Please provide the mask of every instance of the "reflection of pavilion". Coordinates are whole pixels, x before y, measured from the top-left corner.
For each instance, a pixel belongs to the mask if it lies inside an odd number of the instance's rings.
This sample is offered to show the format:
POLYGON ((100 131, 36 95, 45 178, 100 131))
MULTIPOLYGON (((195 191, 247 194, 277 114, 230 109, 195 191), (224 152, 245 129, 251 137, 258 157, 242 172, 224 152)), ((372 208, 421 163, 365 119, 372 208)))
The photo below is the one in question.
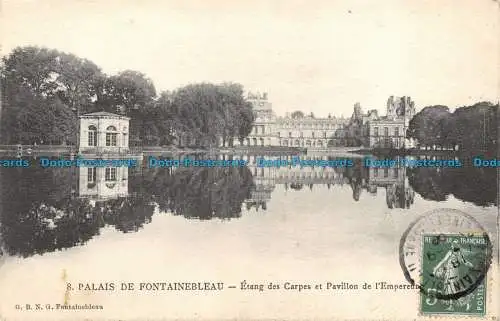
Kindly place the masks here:
POLYGON ((79 167, 79 196, 89 198, 96 200, 103 200, 129 196, 128 195, 128 167, 79 167))

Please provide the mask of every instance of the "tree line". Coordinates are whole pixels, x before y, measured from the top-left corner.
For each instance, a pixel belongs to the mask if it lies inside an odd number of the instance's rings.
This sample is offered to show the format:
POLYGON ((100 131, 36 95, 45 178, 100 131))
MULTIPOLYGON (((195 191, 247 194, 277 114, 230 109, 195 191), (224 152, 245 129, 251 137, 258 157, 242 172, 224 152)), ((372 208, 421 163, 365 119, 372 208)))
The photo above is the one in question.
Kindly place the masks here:
POLYGON ((447 106, 438 105, 425 107, 410 120, 407 137, 416 139, 421 147, 432 147, 457 149, 463 152, 474 152, 483 151, 487 153, 496 153, 498 141, 498 112, 499 106, 489 102, 480 102, 471 106, 459 107, 452 114, 447 106))
POLYGON ((181 137, 188 137, 187 142, 198 145, 212 145, 222 141, 226 145, 232 144, 235 137, 242 139, 250 133, 254 119, 252 105, 243 97, 244 89, 240 84, 234 83, 213 84, 205 83, 191 84, 172 91, 165 91, 158 93, 152 81, 140 71, 126 70, 114 75, 107 75, 92 61, 53 49, 30 46, 16 48, 1 60, 1 80, 0 137, 3 144, 76 144, 78 115, 101 111, 123 114, 131 118, 130 129, 130 145, 147 146, 170 145, 181 137))

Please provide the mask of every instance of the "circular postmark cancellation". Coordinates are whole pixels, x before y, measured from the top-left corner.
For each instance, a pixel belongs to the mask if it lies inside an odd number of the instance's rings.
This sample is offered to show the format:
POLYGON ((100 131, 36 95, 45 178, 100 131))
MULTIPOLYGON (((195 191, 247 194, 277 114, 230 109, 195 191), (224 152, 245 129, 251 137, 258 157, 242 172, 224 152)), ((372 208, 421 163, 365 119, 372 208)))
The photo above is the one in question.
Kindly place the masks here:
POLYGON ((487 233, 477 221, 470 215, 456 209, 436 209, 422 215, 410 225, 401 238, 399 250, 399 261, 405 277, 412 285, 416 285, 420 289, 421 295, 438 300, 458 300, 469 295, 480 287, 484 287, 484 280, 492 259, 492 246, 487 233))

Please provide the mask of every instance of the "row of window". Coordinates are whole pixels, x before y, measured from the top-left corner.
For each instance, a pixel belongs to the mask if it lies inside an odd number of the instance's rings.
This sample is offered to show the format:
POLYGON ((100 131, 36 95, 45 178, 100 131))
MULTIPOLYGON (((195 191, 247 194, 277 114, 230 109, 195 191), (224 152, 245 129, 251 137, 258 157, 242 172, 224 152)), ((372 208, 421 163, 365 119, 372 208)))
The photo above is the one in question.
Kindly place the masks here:
MULTIPOLYGON (((275 178, 288 178, 286 177, 295 178, 325 178, 323 179, 332 178, 336 178, 336 177, 335 173, 331 172, 310 172, 306 173, 302 172, 290 172, 286 174, 282 172, 278 172, 274 177, 275 178)), ((261 177, 265 176, 265 173, 264 168, 260 168, 260 173, 258 172, 258 168, 254 168, 253 173, 254 176, 261 176, 261 177)))
MULTIPOLYGON (((118 135, 116 127, 112 126, 108 126, 106 130, 106 141, 105 146, 109 147, 113 146, 117 146, 117 135, 118 135)), ((89 126, 88 129, 88 146, 97 146, 98 142, 97 137, 97 128, 94 126, 89 126)), ((124 133, 124 139, 123 137, 124 145, 126 142, 126 133, 124 133)), ((124 128, 125 132, 126 128, 124 128)))
MULTIPOLYGON (((316 136, 314 132, 311 133, 311 138, 316 138, 320 138, 319 136, 317 137, 316 136)), ((327 132, 323 132, 322 134, 322 138, 327 138, 327 132)), ((289 138, 293 138, 292 132, 288 132, 288 136, 289 138)), ((282 138, 281 133, 282 132, 277 132, 277 134, 278 138, 282 138)), ((303 132, 300 132, 299 135, 300 138, 303 138, 304 136, 303 132)), ((338 136, 337 133, 335 133, 337 137, 338 136)))
MULTIPOLYGON (((279 128, 291 128, 312 129, 320 129, 339 130, 341 129, 345 126, 335 125, 330 125, 332 126, 327 125, 321 126, 322 125, 310 126, 303 125, 299 124, 301 125, 287 126, 289 125, 281 126, 276 126, 279 128)), ((263 126, 256 125, 252 130, 253 133, 258 134, 259 132, 259 127, 260 129, 260 133, 263 134, 266 132, 266 128, 267 127, 263 126)))
POLYGON ((283 124, 278 124, 278 127, 291 128, 300 128, 321 129, 330 129, 334 130, 344 128, 345 124, 303 124, 301 123, 297 124, 285 123, 283 124))
MULTIPOLYGON (((117 132, 118 131, 116 127, 111 125, 106 128, 106 131, 115 132, 117 132)), ((97 131, 97 127, 93 125, 90 125, 88 128, 89 131, 97 131)), ((127 132, 127 127, 123 127, 123 132, 127 132)))
MULTIPOLYGON (((323 142, 321 141, 314 142, 314 141, 307 140, 304 146, 304 141, 296 140, 295 141, 295 142, 292 140, 289 141, 285 139, 282 141, 280 141, 280 146, 289 146, 303 146, 312 147, 310 146, 319 147, 323 147, 323 142)), ((333 144, 333 140, 329 140, 328 142, 329 144, 333 144)))
MULTIPOLYGON (((378 127, 374 127, 374 131, 373 136, 379 136, 379 129, 378 127)), ((389 136, 389 129, 388 127, 384 127, 384 136, 389 136)), ((397 128, 394 128, 394 136, 399 136, 399 127, 395 127, 397 128)))
MULTIPOLYGON (((105 181, 116 181, 117 173, 117 168, 115 168, 109 167, 105 168, 105 181)), ((88 168, 87 179, 89 183, 97 182, 96 181, 96 168, 88 168)))
MULTIPOLYGON (((373 168, 373 177, 378 177, 379 175, 379 171, 383 170, 383 177, 386 178, 389 176, 389 169, 387 168, 382 169, 380 168, 373 168)), ((399 176, 399 169, 397 168, 393 168, 393 176, 394 178, 398 178, 399 176)))

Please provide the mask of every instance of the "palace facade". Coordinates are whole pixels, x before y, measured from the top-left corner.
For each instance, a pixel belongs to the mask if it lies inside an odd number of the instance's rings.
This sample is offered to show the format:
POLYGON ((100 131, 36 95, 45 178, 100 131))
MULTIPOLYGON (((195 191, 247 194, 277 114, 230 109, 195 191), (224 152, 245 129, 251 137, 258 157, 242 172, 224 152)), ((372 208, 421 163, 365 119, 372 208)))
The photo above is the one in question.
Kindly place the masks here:
MULTIPOLYGON (((272 109, 272 103, 268 102, 267 92, 262 95, 249 93, 247 100, 252 103, 255 117, 254 125, 250 134, 243 140, 242 145, 249 146, 279 146, 302 147, 317 147, 338 146, 345 136, 346 131, 346 127, 349 123, 349 119, 332 117, 324 118, 315 118, 309 115, 295 118, 288 114, 284 117, 277 116, 272 109)), ((240 141, 235 138, 235 146, 240 145, 240 141)))
POLYGON ((398 97, 390 96, 387 103, 387 109, 386 116, 376 118, 369 120, 366 124, 368 139, 368 146, 371 147, 394 148, 413 147, 413 141, 410 141, 405 138, 409 122, 415 114, 415 106, 410 97, 398 97))
POLYGON ((249 93, 247 99, 253 106, 255 121, 251 132, 241 143, 238 139, 234 140, 236 146, 240 145, 249 146, 280 146, 320 148, 343 146, 387 147, 402 148, 405 144, 405 134, 409 121, 415 114, 414 102, 408 97, 398 97, 390 96, 388 100, 386 116, 379 117, 377 110, 371 110, 366 113, 363 112, 359 103, 355 104, 352 116, 348 118, 330 116, 326 118, 316 118, 311 115, 302 115, 296 118, 289 114, 282 117, 276 115, 272 108, 272 104, 268 100, 267 92, 261 95, 249 93))

